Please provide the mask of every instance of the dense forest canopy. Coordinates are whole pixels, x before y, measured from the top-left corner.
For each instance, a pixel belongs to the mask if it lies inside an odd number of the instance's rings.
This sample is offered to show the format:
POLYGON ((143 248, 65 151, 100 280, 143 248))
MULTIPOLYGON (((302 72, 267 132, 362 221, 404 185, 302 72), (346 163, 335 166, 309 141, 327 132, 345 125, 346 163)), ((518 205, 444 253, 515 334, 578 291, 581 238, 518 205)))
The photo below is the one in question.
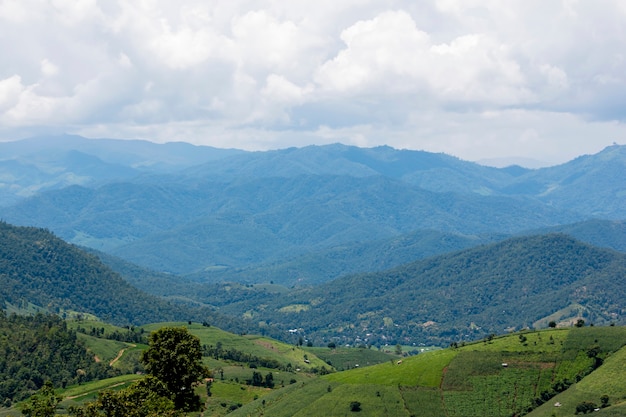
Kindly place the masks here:
POLYGON ((67 328, 67 323, 58 316, 38 314, 33 316, 7 315, 0 309, 0 405, 8 407, 14 402, 26 398, 42 387, 46 381, 51 381, 55 387, 59 387, 113 376, 117 374, 114 369, 103 363, 98 363, 78 339, 75 332, 67 328))

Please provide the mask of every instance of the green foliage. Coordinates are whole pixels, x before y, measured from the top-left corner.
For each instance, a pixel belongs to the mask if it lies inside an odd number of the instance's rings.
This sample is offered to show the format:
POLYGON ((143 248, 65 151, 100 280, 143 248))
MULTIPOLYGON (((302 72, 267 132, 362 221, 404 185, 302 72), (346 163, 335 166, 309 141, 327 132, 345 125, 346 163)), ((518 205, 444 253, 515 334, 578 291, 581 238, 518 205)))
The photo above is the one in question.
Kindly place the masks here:
POLYGON ((584 401, 582 402, 576 406, 576 414, 586 414, 594 412, 595 409, 598 408, 596 404, 592 402, 588 401, 584 401))
POLYGON ((119 373, 102 363, 95 363, 92 354, 87 352, 85 345, 78 340, 75 332, 68 329, 65 322, 56 316, 38 314, 34 316, 7 316, 0 309, 0 381, 0 404, 7 404, 24 399, 43 387, 45 381, 50 381, 56 388, 115 375, 119 373))
POLYGON ((353 412, 360 412, 361 410, 361 403, 358 401, 352 401, 350 404, 350 411, 353 412))
MULTIPOLYGON (((49 311, 63 315, 66 311, 78 311, 92 314, 115 324, 126 325, 175 319, 213 319, 218 323, 220 318, 209 309, 192 309, 175 305, 145 293, 133 287, 120 276, 107 267, 93 255, 89 255, 80 249, 61 240, 48 231, 31 227, 16 227, 0 221, 0 304, 7 302, 18 305, 26 300, 31 303, 46 307, 49 311)), ((221 322, 227 324, 233 320, 225 320, 221 322)))
MULTIPOLYGON (((626 291, 620 280, 626 273, 626 255, 586 245, 567 236, 555 234, 521 237, 412 263, 381 273, 350 275, 313 288, 298 288, 286 294, 267 294, 263 297, 222 306, 220 311, 232 314, 248 314, 283 329, 305 328, 307 337, 317 345, 326 344, 330 338, 338 344, 351 343, 359 339, 377 345, 418 342, 447 346, 451 343, 474 340, 508 329, 517 329, 529 326, 543 318, 574 304, 578 306, 571 314, 580 314, 597 325, 625 321, 622 304, 626 291), (282 312, 282 307, 296 304, 309 306, 296 314, 282 312)), ((222 299, 228 299, 228 293, 217 291, 222 299)), ((567 319, 577 320, 575 315, 567 319)))
POLYGON ((199 339, 188 332, 186 328, 164 327, 150 334, 149 339, 149 348, 143 352, 141 359, 147 373, 162 381, 173 396, 174 402, 177 408, 189 411, 194 411, 200 408, 199 398, 194 392, 193 387, 204 378, 209 376, 208 369, 202 365, 202 350, 199 339))
POLYGON ((50 381, 46 381, 39 391, 29 399, 27 403, 22 406, 22 414, 28 417, 54 417, 57 405, 61 402, 62 398, 61 396, 55 394, 53 386, 50 381))
POLYGON ((175 409, 174 402, 169 398, 170 392, 164 383, 154 377, 148 376, 128 387, 118 391, 107 390, 100 393, 97 400, 87 404, 83 407, 71 407, 70 415, 76 417, 182 417, 183 413, 175 409))

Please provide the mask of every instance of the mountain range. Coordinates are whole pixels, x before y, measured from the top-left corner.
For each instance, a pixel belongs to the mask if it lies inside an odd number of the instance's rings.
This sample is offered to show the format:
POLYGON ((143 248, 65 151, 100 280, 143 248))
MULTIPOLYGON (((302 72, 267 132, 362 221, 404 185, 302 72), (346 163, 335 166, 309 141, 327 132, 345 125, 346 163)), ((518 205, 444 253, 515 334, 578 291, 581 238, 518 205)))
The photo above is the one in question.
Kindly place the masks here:
POLYGON ((626 175, 626 147, 614 145, 595 155, 586 155, 559 166, 532 170, 519 167, 491 168, 443 154, 378 147, 366 149, 337 144, 261 152, 247 152, 181 144, 154 144, 146 141, 94 140, 69 136, 36 138, 0 144, 0 218, 12 224, 45 227, 70 243, 94 248, 151 269, 186 276, 201 282, 233 281, 254 283, 271 281, 288 285, 305 285, 325 282, 347 273, 381 270, 428 256, 495 241, 518 234, 593 220, 607 220, 617 224, 625 218, 626 196, 621 179, 626 175))

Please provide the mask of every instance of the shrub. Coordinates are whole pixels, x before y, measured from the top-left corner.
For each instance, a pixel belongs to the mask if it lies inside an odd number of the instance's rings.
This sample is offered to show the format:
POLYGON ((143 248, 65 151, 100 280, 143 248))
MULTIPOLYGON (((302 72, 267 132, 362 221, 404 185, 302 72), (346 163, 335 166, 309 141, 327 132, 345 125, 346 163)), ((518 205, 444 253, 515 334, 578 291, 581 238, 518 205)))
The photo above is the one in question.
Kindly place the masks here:
POLYGON ((361 403, 357 401, 352 401, 350 404, 350 411, 354 412, 358 412, 361 411, 361 403))

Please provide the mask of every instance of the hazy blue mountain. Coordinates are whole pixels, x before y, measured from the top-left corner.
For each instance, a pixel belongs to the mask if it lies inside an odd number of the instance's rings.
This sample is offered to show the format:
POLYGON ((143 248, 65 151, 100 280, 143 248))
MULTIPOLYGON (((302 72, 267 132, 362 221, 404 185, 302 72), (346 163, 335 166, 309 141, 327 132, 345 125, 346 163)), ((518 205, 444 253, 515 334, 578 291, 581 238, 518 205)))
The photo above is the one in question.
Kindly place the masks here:
POLYGON ((97 186, 106 182, 126 180, 140 175, 166 173, 243 152, 236 150, 225 150, 182 143, 155 144, 147 141, 102 139, 92 140, 70 135, 39 137, 10 142, 0 142, 0 205, 8 205, 45 190, 58 189, 71 185, 97 186))
MULTIPOLYGON (((277 281, 286 282, 302 279, 311 283, 329 279, 342 272, 353 272, 381 264, 374 249, 363 249, 371 259, 352 255, 352 249, 426 230, 473 239, 483 235, 507 235, 594 219, 625 219, 626 211, 622 181, 626 157, 626 147, 612 146, 595 155, 585 156, 559 166, 535 170, 518 167, 490 168, 442 154, 379 147, 366 149, 336 144, 262 152, 247 152, 179 144, 158 145, 143 141, 93 140, 68 136, 57 138, 39 138, 0 144, 0 201, 7 205, 0 208, 0 218, 15 224, 46 227, 68 241, 109 252, 146 267, 216 280, 248 276, 247 282, 256 282, 272 273, 277 281), (336 259, 313 273, 315 260, 336 259), (305 267, 307 276, 294 277, 296 268, 305 267), (337 274, 328 273, 333 265, 337 274)), ((399 260, 403 251, 389 259, 399 260)))
MULTIPOLYGON (((237 268, 215 268, 207 271, 189 275, 188 278, 200 281, 212 280, 217 281, 252 283, 271 282, 287 286, 298 285, 315 285, 349 274, 380 271, 418 260, 492 242, 504 240, 513 237, 509 234, 499 234, 465 235, 441 232, 433 230, 420 230, 382 240, 349 243, 278 260, 274 262, 237 268)), ((577 223, 523 232, 524 235, 532 235, 554 233, 566 234, 591 245, 626 252, 626 222, 595 219, 577 223)))
POLYGON ((567 163, 552 167, 536 170, 519 177, 508 186, 503 189, 505 193, 517 195, 531 195, 552 206, 559 208, 564 208, 592 216, 620 220, 626 218, 626 189, 623 182, 626 177, 626 146, 612 145, 597 154, 581 156, 567 163))
MULTIPOLYGON (((504 234, 469 236, 445 233, 432 230, 421 230, 391 238, 374 241, 347 243, 269 262, 242 267, 217 267, 184 276, 160 273, 146 269, 101 252, 96 253, 102 260, 126 278, 134 285, 152 294, 160 295, 192 297, 197 294, 202 282, 238 282, 248 284, 271 283, 288 287, 317 285, 350 274, 382 271, 415 261, 488 243, 506 240, 513 236, 504 234)), ((591 220, 573 224, 525 232, 522 235, 533 235, 555 233, 567 234, 583 242, 596 246, 626 252, 626 222, 599 220, 591 220)))
POLYGON ((359 177, 382 176, 399 180, 428 190, 440 192, 475 192, 481 194, 489 194, 510 182, 516 175, 509 170, 486 167, 444 154, 409 150, 397 150, 387 146, 371 148, 361 148, 337 144, 322 146, 309 146, 302 148, 293 148, 264 152, 247 153, 224 159, 219 164, 211 162, 186 170, 182 174, 189 178, 219 178, 230 180, 245 178, 286 177, 295 177, 305 175, 325 175, 359 177))
POLYGON ((579 240, 592 245, 611 249, 622 252, 626 252, 626 221, 618 221, 595 219, 586 221, 543 229, 534 230, 527 233, 531 234, 560 233, 569 235, 579 240))
POLYGON ((277 177, 227 183, 181 184, 164 182, 160 184, 112 183, 93 189, 75 186, 40 194, 0 211, 3 217, 14 224, 47 227, 68 241, 106 251, 143 266, 174 273, 190 273, 224 267, 239 267, 276 261, 350 243, 381 240, 425 229, 470 236, 485 233, 510 233, 580 220, 582 216, 553 209, 532 199, 431 192, 392 178, 377 175, 372 177, 325 176, 277 177))

